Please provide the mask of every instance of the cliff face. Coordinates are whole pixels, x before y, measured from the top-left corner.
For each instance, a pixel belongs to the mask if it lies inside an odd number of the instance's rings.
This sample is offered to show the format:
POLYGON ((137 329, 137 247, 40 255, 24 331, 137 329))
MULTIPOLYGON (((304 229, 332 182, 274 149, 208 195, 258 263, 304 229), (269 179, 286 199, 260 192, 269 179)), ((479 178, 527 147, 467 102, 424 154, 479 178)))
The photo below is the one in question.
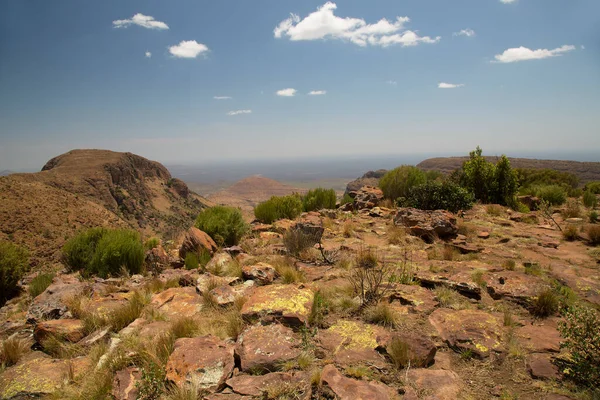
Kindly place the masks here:
POLYGON ((160 235, 167 240, 191 225, 195 216, 210 203, 188 189, 184 182, 172 178, 168 170, 161 164, 131 153, 121 153, 104 150, 74 150, 47 161, 40 173, 26 174, 16 174, 1 178, 2 200, 0 204, 0 238, 20 238, 19 242, 27 247, 35 254, 42 252, 46 255, 61 247, 65 236, 70 236, 80 228, 103 225, 134 228, 145 236, 160 235), (16 205, 25 203, 32 206, 31 215, 17 211, 16 205), (56 217, 63 214, 64 218, 56 217))

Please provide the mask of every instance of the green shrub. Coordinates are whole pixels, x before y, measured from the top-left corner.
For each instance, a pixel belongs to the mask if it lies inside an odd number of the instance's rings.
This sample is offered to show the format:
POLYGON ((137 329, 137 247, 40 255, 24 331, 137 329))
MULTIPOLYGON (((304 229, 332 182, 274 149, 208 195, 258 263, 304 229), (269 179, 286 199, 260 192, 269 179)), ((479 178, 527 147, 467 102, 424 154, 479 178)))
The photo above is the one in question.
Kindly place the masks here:
POLYGON ((544 318, 554 314, 558 311, 559 301, 557 295, 550 289, 546 289, 539 293, 537 297, 533 300, 531 310, 532 314, 537 317, 544 318))
POLYGON ((558 185, 547 185, 543 186, 538 186, 532 188, 534 195, 547 202, 551 205, 556 206, 561 205, 565 203, 567 199, 567 194, 565 190, 562 186, 558 185))
POLYGON ((303 204, 301 198, 297 195, 289 195, 287 196, 273 196, 268 200, 257 205, 254 210, 255 218, 261 222, 269 224, 277 220, 286 218, 289 219, 294 219, 300 215, 303 209, 303 204))
POLYGON ((159 246, 160 244, 160 239, 156 237, 151 237, 153 238, 149 238, 144 244, 144 248, 147 250, 151 250, 159 246))
POLYGON ((467 210, 473 207, 473 195, 463 188, 452 182, 447 181, 445 182, 433 181, 411 188, 405 200, 401 201, 402 205, 427 210, 435 210, 442 209, 454 212, 461 210, 467 210))
POLYGON ((196 269, 199 267, 199 260, 197 255, 193 252, 188 252, 186 255, 184 262, 185 267, 187 270, 191 270, 196 269))
POLYGON ((341 205, 343 205, 349 203, 354 203, 354 198, 353 198, 347 193, 345 193, 341 201, 341 205))
POLYGON ((19 293, 18 282, 29 269, 29 256, 26 250, 12 243, 0 241, 0 306, 4 305, 6 301, 19 293))
POLYGON ((598 222, 599 216, 598 217, 598 212, 593 210, 589 214, 589 219, 590 223, 594 223, 598 222))
POLYGON ((237 245, 242 237, 249 231, 249 226, 243 219, 241 211, 237 208, 225 206, 216 206, 204 210, 199 214, 195 222, 195 226, 206 233, 213 238, 217 244, 230 246, 237 245))
POLYGON ((600 194, 600 181, 596 181, 594 182, 590 182, 585 185, 584 190, 587 191, 588 191, 594 194, 600 194))
POLYGON ((92 228, 77 235, 68 241, 63 248, 63 259, 66 265, 72 270, 81 270, 84 276, 97 275, 104 278, 111 276, 118 276, 125 271, 133 275, 141 272, 144 259, 144 248, 138 232, 131 230, 112 230, 101 228, 92 228))
POLYGON ((575 175, 571 173, 548 169, 518 168, 516 169, 519 185, 523 188, 527 188, 532 186, 559 185, 568 188, 576 189, 579 184, 579 178, 575 175))
POLYGON ((427 183, 427 178, 424 172, 418 168, 413 166, 404 165, 387 172, 380 180, 379 185, 382 190, 385 197, 394 201, 400 198, 405 198, 408 196, 410 188, 427 183))
POLYGON ((34 298, 45 291, 52 282, 56 274, 50 273, 45 274, 40 274, 33 278, 30 283, 28 287, 28 291, 32 298, 34 298))
POLYGON ((590 208, 594 208, 598 205, 598 200, 596 195, 590 191, 585 191, 583 194, 583 203, 586 207, 590 208))
POLYGON ((303 208, 306 212, 319 210, 324 209, 335 209, 337 199, 335 191, 331 189, 316 188, 316 189, 311 190, 302 198, 303 208))
POLYGON ((600 381, 600 328, 600 319, 596 311, 590 308, 579 306, 575 306, 567 310, 564 315, 565 321, 559 323, 559 331, 561 335, 565 340, 561 343, 561 347, 566 348, 570 355, 570 361, 567 369, 565 367, 568 376, 582 384, 592 387, 596 387, 600 381))

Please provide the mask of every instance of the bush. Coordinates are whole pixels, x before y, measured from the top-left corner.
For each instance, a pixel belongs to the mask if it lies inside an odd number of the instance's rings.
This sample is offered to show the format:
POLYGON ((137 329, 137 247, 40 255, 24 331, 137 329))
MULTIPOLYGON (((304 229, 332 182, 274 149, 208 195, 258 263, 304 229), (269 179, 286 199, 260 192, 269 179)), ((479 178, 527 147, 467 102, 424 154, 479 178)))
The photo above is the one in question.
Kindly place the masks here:
POLYGON ((561 343, 561 347, 567 349, 570 354, 570 360, 567 370, 567 375, 582 384, 592 387, 596 387, 600 381, 600 331, 598 328, 600 321, 597 312, 590 308, 579 306, 575 306, 567 310, 564 315, 565 321, 559 323, 559 331, 561 335, 565 340, 561 343))
POLYGON ((335 191, 331 189, 316 188, 316 189, 310 191, 302 198, 303 208, 306 212, 319 210, 324 209, 335 209, 337 199, 335 191))
POLYGON ((28 291, 32 298, 34 298, 45 291, 52 282, 55 275, 50 273, 40 274, 33 278, 28 286, 28 291))
POLYGON ((586 207, 590 208, 594 208, 598 205, 598 200, 596 195, 590 191, 585 191, 583 194, 583 203, 586 207))
POLYGON ((398 199, 407 197, 410 189, 416 186, 421 185, 427 182, 426 174, 418 168, 413 166, 404 165, 387 172, 380 180, 379 185, 382 190, 385 197, 394 201, 398 199))
POLYGON ((237 245, 242 237, 249 231, 249 226, 243 219, 241 211, 237 208, 225 206, 216 206, 204 210, 199 214, 195 222, 195 226, 209 235, 217 244, 230 246, 237 245))
POLYGON ((433 181, 411 188, 405 200, 402 201, 402 205, 427 210, 435 210, 442 209, 454 212, 461 210, 467 210, 471 208, 474 200, 473 195, 463 188, 452 182, 443 182, 433 181))
POLYGON ((567 199, 567 194, 565 190, 562 186, 556 185, 546 185, 532 188, 534 195, 554 206, 561 205, 565 203, 567 199))
POLYGON ((311 248, 320 241, 320 237, 318 235, 305 232, 301 229, 288 229, 283 237, 283 243, 289 254, 295 256, 299 256, 301 252, 307 249, 311 248))
POLYGON ((599 245, 600 245, 600 226, 596 225, 592 225, 587 228, 587 232, 589 240, 589 243, 594 246, 599 245))
POLYGON ((585 185, 584 190, 587 191, 588 191, 594 194, 600 194, 600 181, 596 181, 594 182, 590 182, 585 185))
POLYGON ((579 236, 578 233, 577 227, 573 225, 569 225, 563 230, 562 234, 564 239, 568 241, 573 241, 577 240, 579 236))
POLYGON ((300 215, 303 209, 303 204, 301 198, 297 195, 289 195, 287 196, 273 196, 268 200, 257 205, 254 210, 255 218, 261 222, 269 224, 277 220, 286 218, 289 219, 294 219, 300 215))
POLYGON ((144 244, 145 249, 147 250, 151 250, 158 247, 160 244, 160 239, 156 237, 151 237, 153 238, 149 238, 144 244))
POLYGON ((521 187, 526 188, 533 186, 558 185, 568 188, 575 189, 579 186, 579 178, 575 175, 571 173, 558 171, 550 169, 517 168, 516 171, 518 177, 518 181, 521 187))
POLYGON ((18 282, 29 269, 29 256, 26 250, 12 243, 0 241, 0 307, 8 300, 19 293, 18 282))
POLYGON ((124 269, 128 274, 136 274, 141 272, 144 259, 144 248, 138 232, 131 230, 112 230, 101 228, 92 228, 77 235, 68 241, 63 248, 63 259, 66 265, 72 270, 81 270, 84 276, 97 275, 103 278, 121 275, 124 269))
POLYGON ((544 318, 549 316, 555 314, 558 310, 559 303, 558 298, 554 292, 550 289, 546 289, 539 293, 539 294, 533 301, 531 309, 531 312, 534 316, 544 318))
POLYGON ((563 218, 577 218, 581 217, 581 212, 579 204, 577 200, 573 199, 572 199, 567 202, 567 203, 566 207, 564 209, 561 214, 562 214, 563 218))
POLYGON ((589 219, 590 223, 594 223, 598 222, 599 216, 597 211, 591 211, 589 214, 589 219))

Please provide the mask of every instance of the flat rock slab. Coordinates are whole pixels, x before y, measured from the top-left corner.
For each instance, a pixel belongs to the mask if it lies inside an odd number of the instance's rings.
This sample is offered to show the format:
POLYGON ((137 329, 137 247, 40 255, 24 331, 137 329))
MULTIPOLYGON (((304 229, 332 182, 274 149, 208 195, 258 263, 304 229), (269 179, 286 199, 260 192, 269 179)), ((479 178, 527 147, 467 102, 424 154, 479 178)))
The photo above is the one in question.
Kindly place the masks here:
POLYGON ((528 357, 527 364, 527 368, 531 376, 535 379, 547 380, 552 379, 557 379, 560 377, 559 372, 557 366, 553 364, 551 359, 548 354, 533 354, 528 357))
POLYGON ((460 392, 461 384, 460 378, 455 372, 441 369, 437 370, 423 369, 410 369, 406 375, 407 381, 407 387, 404 399, 409 400, 453 400, 457 399, 460 392))
POLYGON ((274 371, 284 363, 292 360, 299 356, 301 352, 300 347, 300 340, 291 329, 279 324, 265 325, 254 325, 247 329, 240 335, 236 349, 236 355, 239 357, 242 371, 246 372, 267 371, 274 371))
POLYGON ((433 311, 438 304, 432 291, 416 285, 401 285, 399 284, 394 286, 393 291, 387 296, 392 302, 396 301, 403 305, 408 306, 410 311, 416 313, 429 313, 433 311))
POLYGON ((165 314, 168 319, 172 319, 180 317, 192 317, 198 314, 203 309, 203 302, 201 298, 193 287, 186 287, 182 288, 171 288, 154 295, 151 300, 151 303, 156 309, 165 314))
POLYGON ((259 318, 268 317, 266 318, 279 319, 283 323, 290 326, 295 326, 306 325, 312 305, 314 293, 309 289, 305 289, 292 285, 270 285, 257 287, 244 305, 241 311, 242 316, 247 319, 259 318))
POLYGON ((394 394, 392 389, 380 383, 359 380, 348 378, 342 375, 334 366, 330 364, 323 369, 321 376, 322 385, 333 393, 336 399, 343 400, 385 400, 394 398, 394 394))
POLYGON ((382 328, 360 322, 354 321, 341 320, 327 329, 319 331, 317 339, 320 348, 326 352, 332 354, 337 364, 344 365, 349 365, 370 362, 380 365, 386 365, 383 356, 375 350, 380 346, 380 342, 385 342, 390 334, 382 328))
POLYGON ((526 304, 531 298, 536 296, 542 290, 549 287, 542 279, 536 276, 526 274, 516 271, 507 270, 497 273, 487 274, 486 284, 488 293, 493 299, 498 300, 503 298, 514 301, 521 304, 526 304))
POLYGON ((166 379, 174 383, 180 387, 193 382, 197 383, 201 388, 213 391, 223 388, 226 380, 232 373, 234 366, 234 346, 211 335, 200 337, 178 339, 175 343, 173 352, 169 358, 166 368, 166 379))
POLYGON ((36 398, 51 394, 57 390, 63 383, 68 373, 68 361, 53 359, 42 353, 36 352, 29 355, 23 360, 14 366, 9 368, 0 375, 0 399, 13 399, 36 398))
POLYGON ((200 294, 207 290, 208 290, 209 286, 216 284, 218 286, 233 285, 242 281, 236 277, 222 277, 213 275, 207 272, 197 277, 196 286, 196 291, 200 294))
POLYGON ((84 336, 84 325, 82 321, 77 319, 61 319, 57 320, 52 320, 39 322, 36 326, 34 332, 34 338, 39 344, 45 339, 51 336, 64 339, 70 342, 75 343, 82 339, 84 336))
POLYGON ((549 318, 540 323, 529 324, 518 328, 516 332, 519 341, 525 349, 533 353, 538 353, 549 352, 556 353, 560 351, 560 343, 562 339, 557 328, 558 324, 558 319, 554 318, 549 318))
POLYGON ((28 322, 33 323, 43 320, 56 319, 60 318, 68 309, 66 303, 69 299, 74 297, 83 293, 88 286, 85 282, 80 282, 76 275, 62 275, 54 278, 52 284, 41 294, 34 299, 29 308, 27 315, 28 322))
POLYGON ((275 277, 276 272, 275 268, 270 265, 266 263, 261 262, 254 265, 246 265, 242 267, 242 271, 244 279, 254 280, 258 284, 262 285, 266 285, 272 283, 275 277))
POLYGON ((497 352, 503 352, 504 350, 502 343, 503 331, 503 324, 499 317, 479 310, 460 310, 438 309, 430 315, 429 320, 438 332, 441 338, 452 348, 459 351, 471 351, 473 355, 479 358, 485 358, 489 356, 492 351, 497 352))
POLYGON ((141 381, 141 371, 135 367, 129 367, 127 368, 116 372, 113 381, 112 396, 117 400, 137 400, 139 391, 135 384, 141 381))
POLYGON ((233 377, 226 382, 235 394, 246 396, 253 396, 258 397, 263 395, 263 393, 269 386, 284 383, 290 383, 299 381, 299 377, 295 376, 290 373, 277 372, 264 375, 249 375, 241 374, 233 377))

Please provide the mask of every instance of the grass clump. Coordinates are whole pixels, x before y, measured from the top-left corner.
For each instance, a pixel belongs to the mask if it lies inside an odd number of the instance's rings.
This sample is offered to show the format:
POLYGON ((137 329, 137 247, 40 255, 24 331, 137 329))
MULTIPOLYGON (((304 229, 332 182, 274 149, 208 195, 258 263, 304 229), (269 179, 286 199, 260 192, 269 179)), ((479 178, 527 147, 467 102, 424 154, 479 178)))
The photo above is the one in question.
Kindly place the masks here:
POLYGON ((391 244, 396 245, 400 245, 404 243, 406 238, 406 230, 403 228, 393 224, 388 227, 387 233, 388 243, 391 244))
POLYGON ((325 297, 321 291, 317 290, 314 294, 310 313, 308 319, 309 324, 313 326, 322 326, 323 322, 328 306, 325 297))
POLYGON ((121 229, 113 230, 102 228, 93 228, 80 233, 68 241, 63 248, 63 259, 66 265, 72 270, 80 270, 84 276, 98 275, 103 278, 122 275, 124 271, 130 274, 136 274, 141 272, 144 259, 144 247, 141 241, 139 233, 135 231, 121 229))
POLYGON ((514 271, 516 267, 516 263, 514 259, 508 259, 504 261, 503 266, 506 269, 512 271, 514 271))
POLYGON ((307 232, 305 232, 301 229, 296 228, 294 229, 288 229, 283 237, 283 242, 285 247, 289 254, 298 257, 304 251, 312 247, 316 244, 320 242, 320 238, 316 233, 314 234, 307 232))
POLYGON ((323 209, 335 209, 336 205, 337 198, 334 189, 325 189, 320 187, 318 188, 309 190, 307 194, 303 196, 302 200, 303 206, 304 211, 315 211, 323 209))
POLYGON ((559 304, 559 300, 556 294, 550 289, 545 289, 539 293, 537 297, 532 301, 531 308, 531 314, 537 317, 541 318, 545 318, 550 316, 554 314, 558 311, 559 304))
POLYGON ((579 237, 578 231, 576 226, 572 225, 568 225, 562 232, 562 235, 565 240, 570 241, 574 241, 578 239, 579 237))
POLYGON ((527 262, 523 264, 524 266, 524 273, 527 275, 537 276, 541 276, 543 273, 541 267, 538 263, 527 262))
POLYGON ((237 245, 242 237, 250 230, 249 226, 243 219, 241 211, 237 208, 225 206, 215 206, 204 210, 199 214, 195 222, 195 226, 209 235, 217 244, 221 246, 225 245, 230 246, 237 245))
POLYGON ((345 238, 350 238, 354 236, 355 228, 354 222, 350 219, 344 221, 342 228, 342 233, 345 238))
POLYGON ((372 375, 371 371, 368 367, 361 365, 357 365, 359 366, 350 366, 346 367, 344 371, 346 376, 348 376, 352 378, 362 380, 370 378, 372 375))
POLYGON ((444 286, 437 286, 433 291, 434 295, 441 306, 446 308, 459 309, 463 301, 462 297, 459 293, 452 289, 448 288, 444 286))
POLYGON ((498 217, 504 215, 505 210, 503 209, 505 208, 500 205, 495 204, 491 204, 486 206, 486 213, 491 216, 498 217))
POLYGON ((365 309, 363 317, 364 317, 365 321, 376 324, 391 328, 397 327, 399 323, 399 317, 396 311, 393 310, 390 305, 386 303, 381 302, 377 304, 369 307, 365 309))
POLYGON ((600 245, 600 226, 598 225, 590 225, 586 230, 590 244, 594 246, 600 245))
POLYGON ((29 254, 26 250, 10 242, 0 241, 0 306, 4 305, 5 302, 19 293, 18 282, 29 269, 29 254))
POLYGON ((597 223, 599 219, 599 216, 597 211, 593 210, 591 210, 588 216, 590 224, 591 223, 597 223))
POLYGON ((562 214, 563 218, 578 218, 582 216, 579 204, 577 200, 573 199, 568 201, 567 204, 561 214, 562 214))
POLYGON ((303 282, 305 279, 303 274, 295 266, 291 264, 291 260, 285 258, 272 264, 277 274, 281 279, 283 283, 288 284, 303 282))
POLYGON ((567 310, 564 315, 565 321, 559 323, 559 331, 561 335, 565 340, 560 346, 569 350, 570 357, 566 374, 573 379, 586 386, 592 387, 596 387, 600 381, 600 331, 598 328, 600 325, 600 319, 596 310, 578 305, 567 310))
POLYGON ((152 237, 148 239, 147 239, 145 243, 144 244, 144 248, 147 250, 151 250, 158 247, 160 244, 160 239, 156 237, 152 237))
POLYGON ((393 365, 397 368, 401 369, 409 365, 410 359, 410 350, 408 344, 399 337, 394 337, 386 349, 387 353, 391 360, 393 365))
POLYGON ((479 287, 484 288, 487 286, 487 282, 483 279, 483 276, 485 272, 484 270, 479 269, 474 271, 471 274, 471 278, 473 282, 479 286, 479 287))
POLYGON ((175 339, 184 338, 190 338, 195 336, 199 331, 199 323, 196 319, 189 317, 181 317, 172 322, 170 330, 175 339))
POLYGON ((31 351, 30 344, 26 341, 20 338, 16 337, 11 337, 2 341, 0 345, 0 363, 1 369, 14 365, 27 353, 31 351))
POLYGON ((45 291, 52 282, 56 274, 50 273, 44 273, 40 274, 33 278, 28 286, 28 291, 31 297, 34 298, 45 291))
POLYGON ((282 196, 273 196, 268 200, 257 205, 254 210, 254 215, 258 221, 269 224, 281 219, 294 219, 300 215, 303 209, 303 202, 299 195, 293 194, 294 195, 282 196))
POLYGON ((584 191, 582 198, 584 206, 588 208, 594 208, 598 205, 598 200, 596 195, 590 191, 584 191))

